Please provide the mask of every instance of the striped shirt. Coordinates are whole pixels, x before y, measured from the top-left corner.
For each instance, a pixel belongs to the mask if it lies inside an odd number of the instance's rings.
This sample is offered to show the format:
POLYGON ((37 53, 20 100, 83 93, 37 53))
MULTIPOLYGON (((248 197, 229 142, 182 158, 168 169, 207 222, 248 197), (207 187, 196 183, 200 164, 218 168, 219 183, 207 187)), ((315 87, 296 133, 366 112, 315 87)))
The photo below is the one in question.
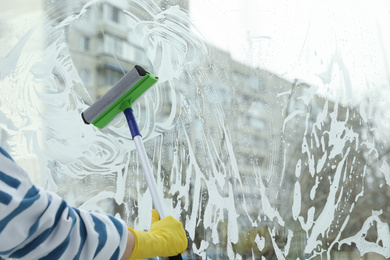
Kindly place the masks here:
POLYGON ((79 209, 71 207, 61 198, 55 194, 44 190, 33 185, 26 172, 14 162, 7 152, 0 147, 0 257, 35 260, 36 259, 79 259, 83 260, 94 259, 118 259, 123 255, 127 240, 127 225, 122 221, 110 216, 96 213, 92 213, 79 209))

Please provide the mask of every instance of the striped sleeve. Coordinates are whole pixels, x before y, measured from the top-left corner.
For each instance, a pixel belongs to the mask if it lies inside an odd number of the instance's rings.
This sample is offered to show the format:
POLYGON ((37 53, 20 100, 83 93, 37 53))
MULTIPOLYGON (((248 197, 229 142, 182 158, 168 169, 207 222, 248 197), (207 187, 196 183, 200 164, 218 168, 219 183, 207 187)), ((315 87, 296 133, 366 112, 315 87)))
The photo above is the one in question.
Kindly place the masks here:
POLYGON ((124 222, 108 215, 93 213, 71 207, 61 198, 55 194, 46 191, 33 185, 25 171, 19 167, 5 151, 0 148, 0 258, 37 259, 118 259, 123 255, 127 240, 127 227, 124 222))

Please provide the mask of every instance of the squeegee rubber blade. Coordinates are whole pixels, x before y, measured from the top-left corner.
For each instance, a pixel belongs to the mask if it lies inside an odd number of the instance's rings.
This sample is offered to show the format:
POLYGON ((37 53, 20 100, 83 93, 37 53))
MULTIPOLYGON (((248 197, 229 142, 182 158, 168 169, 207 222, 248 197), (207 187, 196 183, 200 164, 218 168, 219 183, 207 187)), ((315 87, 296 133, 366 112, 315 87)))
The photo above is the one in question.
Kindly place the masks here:
POLYGON ((86 110, 83 113, 83 117, 86 122, 91 123, 102 114, 121 97, 132 87, 139 81, 144 77, 140 76, 135 68, 134 68, 125 75, 110 89, 100 98, 86 110))
POLYGON ((94 124, 97 127, 101 129, 111 121, 118 113, 123 112, 127 108, 131 107, 131 104, 138 98, 157 81, 157 77, 150 73, 143 71, 146 73, 140 73, 139 66, 137 66, 130 71, 113 87, 109 91, 86 110, 82 115, 85 122, 94 124))

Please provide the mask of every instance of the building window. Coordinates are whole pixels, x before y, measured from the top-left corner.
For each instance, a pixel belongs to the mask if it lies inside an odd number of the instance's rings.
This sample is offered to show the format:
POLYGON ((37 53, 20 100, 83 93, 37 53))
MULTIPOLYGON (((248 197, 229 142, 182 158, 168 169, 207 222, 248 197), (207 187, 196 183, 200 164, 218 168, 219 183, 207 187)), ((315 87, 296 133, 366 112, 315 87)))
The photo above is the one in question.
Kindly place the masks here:
POLYGON ((112 86, 116 84, 123 76, 125 72, 122 68, 116 65, 108 63, 107 63, 103 65, 103 66, 99 68, 98 73, 98 80, 97 84, 99 87, 112 86))
POLYGON ((124 58, 123 57, 123 51, 124 53, 123 47, 125 43, 124 40, 112 35, 108 34, 104 34, 99 40, 99 52, 103 53, 112 54, 118 57, 124 58))
POLYGON ((119 23, 119 9, 115 8, 113 8, 112 13, 112 18, 111 16, 113 22, 119 23))
POLYGON ((82 36, 80 39, 80 49, 84 51, 89 51, 90 49, 90 38, 85 36, 82 36))
POLYGON ((105 69, 106 81, 106 85, 114 85, 123 77, 123 73, 119 71, 115 70, 107 69, 106 71, 105 69))
POLYGON ((113 6, 108 6, 108 16, 109 20, 110 20, 116 23, 120 23, 121 21, 121 10, 113 6))
POLYGON ((91 85, 91 71, 89 69, 83 68, 81 70, 80 68, 79 75, 81 79, 85 86, 86 85, 91 85))

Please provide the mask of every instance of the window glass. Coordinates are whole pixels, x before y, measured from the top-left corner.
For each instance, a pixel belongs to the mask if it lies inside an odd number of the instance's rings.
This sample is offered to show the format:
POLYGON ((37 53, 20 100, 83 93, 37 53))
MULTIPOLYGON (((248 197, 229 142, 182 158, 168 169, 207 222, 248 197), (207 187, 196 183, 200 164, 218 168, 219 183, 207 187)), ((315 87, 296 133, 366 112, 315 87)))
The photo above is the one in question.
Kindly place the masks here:
POLYGON ((109 6, 109 17, 111 21, 118 23, 120 22, 120 17, 121 11, 119 9, 112 6, 109 6))
POLYGON ((86 86, 89 86, 91 83, 91 71, 89 69, 81 68, 79 70, 79 74, 82 81, 86 86))
POLYGON ((80 114, 122 78, 137 63, 158 77, 158 82, 132 104, 166 212, 181 221, 190 235, 191 245, 183 256, 191 259, 390 259, 390 188, 390 115, 389 111, 390 5, 385 1, 324 1, 320 3, 307 0, 258 1, 171 0, 75 1, 0 1, 0 143, 30 175, 36 184, 60 195, 73 206, 92 211, 111 214, 137 229, 148 229, 153 205, 136 149, 123 115, 119 114, 102 130, 84 123, 80 114))
POLYGON ((84 36, 80 38, 80 49, 83 51, 89 51, 90 49, 90 38, 85 36, 84 36))

